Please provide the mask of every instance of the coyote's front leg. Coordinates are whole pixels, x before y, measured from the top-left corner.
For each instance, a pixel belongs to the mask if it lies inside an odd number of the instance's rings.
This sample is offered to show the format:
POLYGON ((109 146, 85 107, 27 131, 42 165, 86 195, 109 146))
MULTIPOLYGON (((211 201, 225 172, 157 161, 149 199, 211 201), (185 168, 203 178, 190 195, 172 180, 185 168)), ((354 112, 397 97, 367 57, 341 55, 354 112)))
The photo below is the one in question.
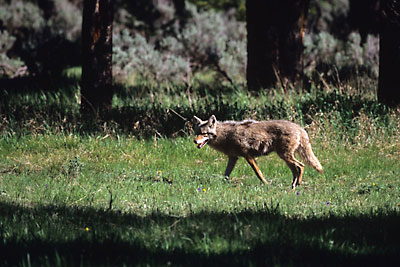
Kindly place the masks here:
POLYGON ((225 172, 225 179, 227 180, 229 177, 238 159, 238 157, 230 156, 229 157, 228 162, 225 172))

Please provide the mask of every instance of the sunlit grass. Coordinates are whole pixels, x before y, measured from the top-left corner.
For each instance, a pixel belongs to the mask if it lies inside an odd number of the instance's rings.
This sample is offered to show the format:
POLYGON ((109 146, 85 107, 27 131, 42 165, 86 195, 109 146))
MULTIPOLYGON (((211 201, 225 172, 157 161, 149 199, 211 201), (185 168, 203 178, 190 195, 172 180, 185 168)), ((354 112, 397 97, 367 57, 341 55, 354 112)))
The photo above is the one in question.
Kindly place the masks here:
MULTIPOLYGON (((22 262, 27 262, 25 253, 50 255, 50 259, 42 258, 43 262, 54 263, 54 250, 47 248, 38 252, 31 251, 31 242, 40 242, 44 244, 78 242, 80 249, 86 249, 96 239, 96 251, 110 242, 123 250, 118 254, 122 263, 128 258, 124 251, 124 245, 145 251, 145 262, 162 262, 151 260, 154 253, 167 253, 172 261, 185 257, 181 253, 201 255, 226 255, 235 252, 234 262, 240 261, 240 257, 255 260, 253 253, 259 248, 275 244, 293 247, 298 254, 306 242, 311 247, 346 255, 379 255, 399 250, 390 235, 398 236, 397 225, 400 200, 399 181, 400 169, 393 154, 393 147, 389 145, 375 144, 328 146, 318 138, 313 142, 314 150, 324 167, 325 174, 321 175, 310 168, 306 168, 303 185, 294 191, 290 190, 291 174, 284 162, 275 155, 259 158, 259 164, 270 184, 262 185, 244 160, 240 160, 229 181, 222 179, 227 158, 207 147, 199 151, 189 138, 142 140, 126 136, 90 136, 49 134, 1 139, 1 151, 0 172, 2 247, 7 250, 14 246, 21 249, 23 258, 13 259, 22 262), (374 223, 378 224, 387 223, 384 236, 377 238, 374 230, 369 234, 364 231, 374 223), (364 238, 358 238, 346 235, 354 231, 364 238)), ((67 247, 56 245, 56 249, 64 262, 76 261, 77 252, 67 252, 67 247)), ((278 254, 273 256, 268 253, 269 260, 286 261, 278 254)), ((296 262, 296 258, 290 258, 287 262, 296 262)), ((88 263, 96 264, 94 257, 88 263)), ((306 253, 309 262, 311 254, 306 253)))
POLYGON ((225 181, 222 175, 227 161, 225 157, 207 147, 201 150, 196 149, 190 138, 164 139, 146 141, 127 137, 96 137, 73 135, 40 135, 5 140, 1 142, 2 159, 0 163, 2 199, 7 202, 16 202, 30 206, 35 204, 92 207, 102 209, 108 209, 111 195, 114 197, 111 208, 144 216, 153 213, 173 214, 181 216, 202 211, 219 211, 230 212, 246 210, 262 210, 266 203, 279 203, 279 210, 292 216, 325 216, 327 212, 337 214, 350 211, 357 213, 384 208, 396 209, 400 201, 398 193, 398 181, 394 178, 400 175, 396 157, 393 153, 393 146, 370 145, 366 144, 361 148, 355 145, 328 147, 322 143, 314 143, 314 150, 324 167, 324 174, 320 175, 311 168, 306 168, 304 184, 293 193, 290 189, 291 174, 284 162, 275 155, 259 158, 259 164, 270 184, 262 187, 251 169, 244 160, 240 160, 229 181, 225 181))
MULTIPOLYGON (((399 110, 388 110, 369 99, 355 99, 333 92, 292 93, 288 96, 268 94, 253 95, 241 89, 229 94, 223 91, 216 101, 212 96, 194 93, 171 96, 159 92, 130 102, 119 102, 120 108, 137 105, 142 118, 147 118, 147 122, 137 119, 127 120, 136 113, 115 113, 126 116, 127 126, 112 120, 94 121, 94 130, 72 115, 54 113, 54 121, 39 109, 32 114, 18 108, 19 97, 9 103, 27 119, 16 121, 15 114, 0 117, 0 252, 0 265, 36 265, 41 266, 96 265, 267 265, 340 264, 344 262, 378 264, 388 262, 400 253, 399 245, 400 173, 400 123, 399 110), (190 137, 190 123, 179 135, 184 137, 167 138, 166 127, 172 126, 169 134, 179 130, 173 122, 183 122, 179 115, 187 117, 197 114, 204 119, 213 113, 222 119, 236 119, 249 118, 262 119, 277 118, 290 119, 304 126, 309 133, 314 151, 324 168, 324 175, 306 166, 303 182, 295 191, 291 190, 291 171, 275 153, 257 160, 269 184, 262 185, 246 161, 240 158, 229 180, 225 181, 223 175, 227 161, 226 157, 208 147, 198 150, 190 137), (120 127, 130 127, 128 132, 120 127), (353 107, 356 103, 363 108, 353 107)), ((41 99, 35 104, 45 105, 47 98, 36 95, 41 99)), ((63 100, 54 98, 56 106, 63 100)), ((74 113, 79 109, 75 101, 74 113)))

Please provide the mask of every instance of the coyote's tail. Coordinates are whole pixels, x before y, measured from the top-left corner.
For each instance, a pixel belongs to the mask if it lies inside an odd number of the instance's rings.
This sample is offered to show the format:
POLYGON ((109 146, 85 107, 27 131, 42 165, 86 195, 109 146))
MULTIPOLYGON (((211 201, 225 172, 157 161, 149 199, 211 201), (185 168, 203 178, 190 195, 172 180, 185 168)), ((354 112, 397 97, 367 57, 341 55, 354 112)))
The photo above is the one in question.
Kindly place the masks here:
POLYGON ((315 169, 322 174, 323 170, 322 166, 317 158, 314 154, 311 146, 307 132, 304 129, 302 134, 301 134, 299 150, 299 153, 302 158, 307 164, 311 166, 315 169))

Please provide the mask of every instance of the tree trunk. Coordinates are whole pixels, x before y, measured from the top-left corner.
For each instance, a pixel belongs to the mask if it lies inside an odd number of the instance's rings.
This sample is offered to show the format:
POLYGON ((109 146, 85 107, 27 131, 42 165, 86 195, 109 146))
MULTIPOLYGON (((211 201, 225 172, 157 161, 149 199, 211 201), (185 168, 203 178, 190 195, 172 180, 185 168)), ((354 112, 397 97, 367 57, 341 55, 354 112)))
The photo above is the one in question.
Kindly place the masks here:
POLYGON ((400 104, 400 0, 388 0, 386 1, 380 1, 381 5, 380 9, 381 13, 380 37, 379 68, 378 95, 379 101, 390 106, 395 106, 400 104))
POLYGON ((303 43, 307 13, 309 4, 309 0, 271 0, 267 1, 246 1, 247 39, 247 51, 248 55, 247 74, 247 82, 249 89, 254 90, 273 87, 279 82, 285 88, 290 84, 296 86, 301 86, 303 77, 303 53, 304 47, 303 43))
POLYGON ((113 11, 113 0, 84 0, 82 31, 83 60, 82 65, 81 98, 81 109, 84 111, 95 112, 101 109, 111 109, 113 92, 112 87, 112 33, 113 11))

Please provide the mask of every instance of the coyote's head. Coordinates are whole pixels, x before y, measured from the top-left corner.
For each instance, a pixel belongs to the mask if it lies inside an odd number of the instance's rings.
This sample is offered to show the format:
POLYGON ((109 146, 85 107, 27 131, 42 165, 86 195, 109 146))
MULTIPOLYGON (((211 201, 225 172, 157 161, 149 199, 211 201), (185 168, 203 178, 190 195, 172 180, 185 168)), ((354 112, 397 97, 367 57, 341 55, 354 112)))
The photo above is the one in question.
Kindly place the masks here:
POLYGON ((194 117, 194 128, 196 137, 194 141, 198 146, 196 146, 200 149, 210 141, 214 140, 216 137, 216 125, 217 121, 216 117, 213 115, 206 121, 202 121, 202 120, 195 116, 194 117))

